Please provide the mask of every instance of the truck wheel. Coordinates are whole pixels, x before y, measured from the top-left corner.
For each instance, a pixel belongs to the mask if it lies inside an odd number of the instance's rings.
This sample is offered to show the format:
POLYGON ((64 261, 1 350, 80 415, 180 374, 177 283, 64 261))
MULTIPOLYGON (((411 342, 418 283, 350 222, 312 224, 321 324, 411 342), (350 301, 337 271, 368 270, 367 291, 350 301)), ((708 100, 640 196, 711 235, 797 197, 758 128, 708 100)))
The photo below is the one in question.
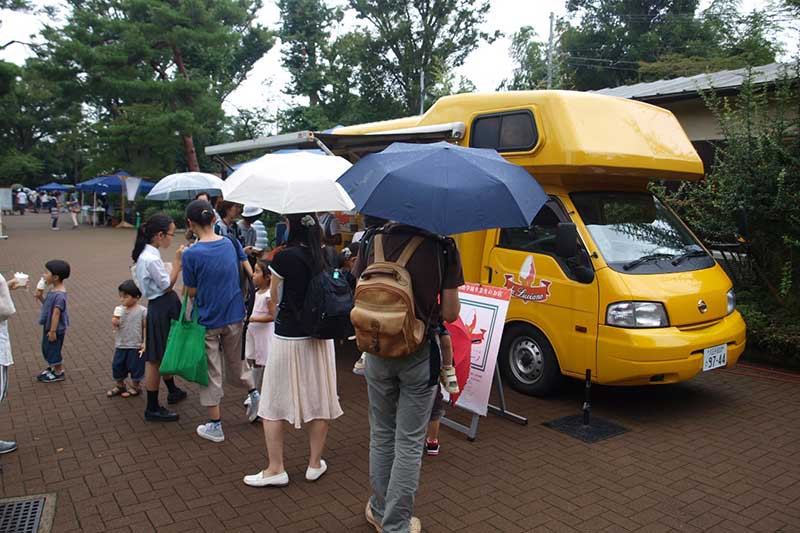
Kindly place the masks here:
POLYGON ((501 374, 503 378, 514 390, 533 396, 546 396, 555 392, 560 386, 562 378, 559 366, 553 349, 546 337, 537 329, 527 324, 517 324, 508 328, 504 334, 498 356, 501 374))

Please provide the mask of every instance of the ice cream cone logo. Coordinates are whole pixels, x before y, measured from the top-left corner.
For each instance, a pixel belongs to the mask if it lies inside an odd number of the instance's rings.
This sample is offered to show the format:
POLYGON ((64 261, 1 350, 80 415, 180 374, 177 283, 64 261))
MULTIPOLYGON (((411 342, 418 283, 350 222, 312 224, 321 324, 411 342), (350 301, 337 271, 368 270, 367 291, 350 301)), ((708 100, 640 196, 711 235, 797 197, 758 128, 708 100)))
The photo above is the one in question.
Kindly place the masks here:
POLYGON ((510 289, 512 294, 512 298, 522 299, 523 303, 534 302, 543 302, 549 299, 551 281, 545 280, 540 280, 538 284, 535 283, 536 271, 534 257, 530 254, 524 260, 519 273, 519 281, 515 280, 513 274, 505 274, 505 282, 504 287, 510 289))
POLYGON ((528 287, 532 287, 535 279, 535 264, 533 260, 533 256, 527 256, 521 267, 520 274, 519 278, 522 285, 528 287))
POLYGON ((474 344, 480 344, 484 340, 486 329, 481 328, 476 334, 477 322, 477 312, 473 310, 473 318, 470 324, 465 326, 469 334, 471 343, 474 344))

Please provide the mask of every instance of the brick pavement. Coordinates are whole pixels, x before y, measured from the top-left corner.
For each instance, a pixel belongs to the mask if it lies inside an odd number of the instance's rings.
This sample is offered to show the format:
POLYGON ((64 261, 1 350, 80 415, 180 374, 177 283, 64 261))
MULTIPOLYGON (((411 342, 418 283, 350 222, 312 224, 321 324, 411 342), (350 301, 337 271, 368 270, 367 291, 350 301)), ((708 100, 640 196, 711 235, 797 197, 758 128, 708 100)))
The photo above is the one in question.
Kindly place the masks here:
MULTIPOLYGON (((366 392, 362 379, 349 373, 355 354, 350 350, 339 350, 339 375, 344 415, 331 426, 326 456, 331 471, 319 482, 311 485, 302 479, 308 453, 303 432, 289 432, 286 441, 287 468, 293 481, 286 489, 255 489, 244 486, 240 478, 266 464, 261 427, 246 424, 240 404, 243 394, 229 388, 223 404, 227 440, 222 445, 200 440, 193 428, 205 418, 192 385, 189 400, 178 406, 182 421, 176 424, 147 424, 141 419, 145 399, 107 399, 113 340, 109 325, 118 283, 126 277, 133 231, 87 228, 49 232, 47 215, 4 218, 10 239, 0 242, 0 272, 27 271, 35 282, 45 260, 62 256, 74 266, 68 284, 72 325, 65 342, 66 382, 40 385, 33 377, 44 365, 39 350, 41 330, 36 324, 38 309, 30 293, 14 292, 19 313, 9 321, 15 358, 8 401, 0 410, 0 438, 15 438, 20 450, 1 458, 0 497, 56 491, 58 497, 54 531, 370 531, 361 514, 368 494, 366 392)), ((482 421, 477 442, 469 443, 460 435, 443 428, 442 456, 425 459, 416 510, 428 531, 667 531, 800 531, 800 378, 740 366, 734 369, 714 372, 678 386, 640 389, 595 388, 594 413, 627 426, 631 432, 590 446, 543 427, 541 423, 579 410, 582 386, 577 381, 556 398, 539 400, 508 392, 511 409, 531 418, 525 428, 492 416, 482 421)))

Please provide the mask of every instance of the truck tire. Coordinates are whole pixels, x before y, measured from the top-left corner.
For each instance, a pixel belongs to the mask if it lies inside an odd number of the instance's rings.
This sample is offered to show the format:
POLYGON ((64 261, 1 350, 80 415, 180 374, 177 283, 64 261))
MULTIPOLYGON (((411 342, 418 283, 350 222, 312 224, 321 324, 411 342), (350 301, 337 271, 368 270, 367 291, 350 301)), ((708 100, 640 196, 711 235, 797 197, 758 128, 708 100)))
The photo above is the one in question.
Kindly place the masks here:
POLYGON ((563 379, 554 350, 544 334, 534 327, 526 324, 516 324, 509 327, 504 333, 498 357, 502 378, 515 390, 531 396, 546 396, 552 394, 558 390, 563 379))

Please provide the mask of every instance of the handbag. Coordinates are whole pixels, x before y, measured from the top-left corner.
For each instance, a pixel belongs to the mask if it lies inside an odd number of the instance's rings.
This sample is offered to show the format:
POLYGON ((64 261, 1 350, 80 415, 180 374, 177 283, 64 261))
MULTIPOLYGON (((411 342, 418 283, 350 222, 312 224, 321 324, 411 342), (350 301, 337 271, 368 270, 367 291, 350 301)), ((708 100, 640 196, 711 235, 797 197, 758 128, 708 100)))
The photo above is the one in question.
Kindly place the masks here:
POLYGON ((197 306, 193 308, 191 321, 186 321, 186 310, 188 298, 188 293, 183 300, 179 320, 172 320, 164 356, 160 366, 160 373, 164 375, 177 375, 187 380, 208 387, 208 366, 205 340, 206 328, 198 323, 197 306))

